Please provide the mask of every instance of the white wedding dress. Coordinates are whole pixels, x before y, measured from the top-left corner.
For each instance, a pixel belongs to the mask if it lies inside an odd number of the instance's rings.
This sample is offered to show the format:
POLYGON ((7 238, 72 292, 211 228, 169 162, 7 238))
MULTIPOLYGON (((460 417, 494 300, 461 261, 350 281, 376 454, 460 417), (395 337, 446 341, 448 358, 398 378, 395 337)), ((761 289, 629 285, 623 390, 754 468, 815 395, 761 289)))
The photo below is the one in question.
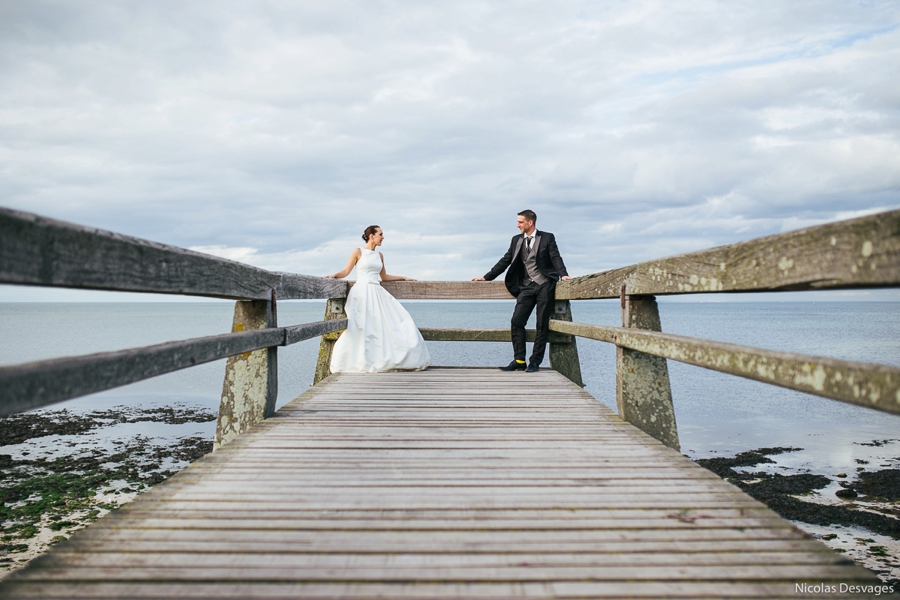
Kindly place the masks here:
POLYGON ((362 248, 362 255, 357 263, 357 280, 349 292, 345 305, 349 325, 334 345, 330 368, 332 373, 344 372, 369 373, 397 370, 422 370, 430 365, 430 355, 423 339, 411 316, 391 294, 381 287, 380 273, 383 267, 380 253, 362 248))

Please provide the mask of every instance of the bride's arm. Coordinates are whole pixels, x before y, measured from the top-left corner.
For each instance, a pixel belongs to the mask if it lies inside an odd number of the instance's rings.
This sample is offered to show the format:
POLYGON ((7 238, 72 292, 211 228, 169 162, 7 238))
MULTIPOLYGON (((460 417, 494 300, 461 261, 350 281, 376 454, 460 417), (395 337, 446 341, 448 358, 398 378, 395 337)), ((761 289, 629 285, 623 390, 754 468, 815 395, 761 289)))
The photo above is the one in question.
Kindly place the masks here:
POLYGON ((381 280, 386 281, 418 281, 415 279, 402 276, 391 275, 387 274, 384 264, 383 254, 381 255, 383 267, 380 273, 381 280))
POLYGON ((352 251, 347 263, 343 269, 333 274, 325 275, 326 278, 343 278, 350 274, 350 273, 358 261, 361 255, 361 250, 357 248, 352 251))

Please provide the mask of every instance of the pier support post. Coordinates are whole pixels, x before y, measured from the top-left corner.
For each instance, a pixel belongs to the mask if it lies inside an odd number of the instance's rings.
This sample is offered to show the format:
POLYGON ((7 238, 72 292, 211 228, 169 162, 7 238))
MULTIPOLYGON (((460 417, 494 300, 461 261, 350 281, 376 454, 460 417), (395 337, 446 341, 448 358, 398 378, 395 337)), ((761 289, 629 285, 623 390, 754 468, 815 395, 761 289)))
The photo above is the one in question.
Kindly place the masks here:
MULTIPOLYGON (((676 450, 680 449, 666 359, 627 348, 617 347, 616 364, 616 385, 618 412, 621 417, 666 445, 676 450)), ((650 295, 627 295, 623 293, 622 311, 623 327, 661 331, 661 323, 656 298, 650 295)))
MULTIPOLYGON (((575 336, 571 336, 571 343, 558 343, 550 342, 549 349, 551 367, 581 387, 584 386, 581 374, 579 358, 575 336)), ((553 319, 572 322, 572 315, 570 300, 556 300, 553 319)))
MULTIPOLYGON (((214 450, 226 444, 258 422, 274 414, 277 395, 277 347, 270 347, 234 356, 227 359, 214 445, 214 450)), ((270 301, 238 301, 235 306, 231 332, 237 332, 277 327, 277 316, 274 290, 270 301)))
MULTIPOLYGON (((313 386, 331 374, 330 368, 333 346, 343 330, 338 331, 326 334, 321 337, 320 349, 316 366, 313 386)), ((345 310, 345 298, 332 298, 327 301, 324 319, 327 320, 347 318, 345 310)))

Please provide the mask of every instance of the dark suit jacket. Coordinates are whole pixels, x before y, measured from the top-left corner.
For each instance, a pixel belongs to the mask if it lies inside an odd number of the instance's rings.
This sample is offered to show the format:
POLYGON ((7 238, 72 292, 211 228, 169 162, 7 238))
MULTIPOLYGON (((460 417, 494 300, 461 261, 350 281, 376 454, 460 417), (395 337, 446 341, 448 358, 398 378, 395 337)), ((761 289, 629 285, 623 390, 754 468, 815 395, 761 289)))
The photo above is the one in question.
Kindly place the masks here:
MULTIPOLYGON (((518 234, 513 237, 508 251, 484 277, 487 281, 493 280, 509 267, 505 277, 505 283, 507 288, 513 296, 517 296, 527 276, 523 261, 520 254, 524 248, 524 234, 518 234)), ((554 235, 550 233, 536 230, 535 235, 537 249, 536 260, 536 267, 544 275, 553 281, 557 281, 563 276, 568 276, 566 268, 558 250, 554 235)))

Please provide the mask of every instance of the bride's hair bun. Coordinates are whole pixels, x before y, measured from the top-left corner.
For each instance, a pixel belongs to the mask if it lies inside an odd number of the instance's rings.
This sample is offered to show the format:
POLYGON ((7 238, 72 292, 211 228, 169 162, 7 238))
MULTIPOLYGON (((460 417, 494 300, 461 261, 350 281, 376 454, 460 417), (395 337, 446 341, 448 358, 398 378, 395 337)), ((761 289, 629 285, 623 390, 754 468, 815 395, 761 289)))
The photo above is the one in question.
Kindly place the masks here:
POLYGON ((370 236, 376 233, 377 229, 381 228, 377 225, 371 225, 366 228, 361 236, 363 240, 367 242, 370 236))

